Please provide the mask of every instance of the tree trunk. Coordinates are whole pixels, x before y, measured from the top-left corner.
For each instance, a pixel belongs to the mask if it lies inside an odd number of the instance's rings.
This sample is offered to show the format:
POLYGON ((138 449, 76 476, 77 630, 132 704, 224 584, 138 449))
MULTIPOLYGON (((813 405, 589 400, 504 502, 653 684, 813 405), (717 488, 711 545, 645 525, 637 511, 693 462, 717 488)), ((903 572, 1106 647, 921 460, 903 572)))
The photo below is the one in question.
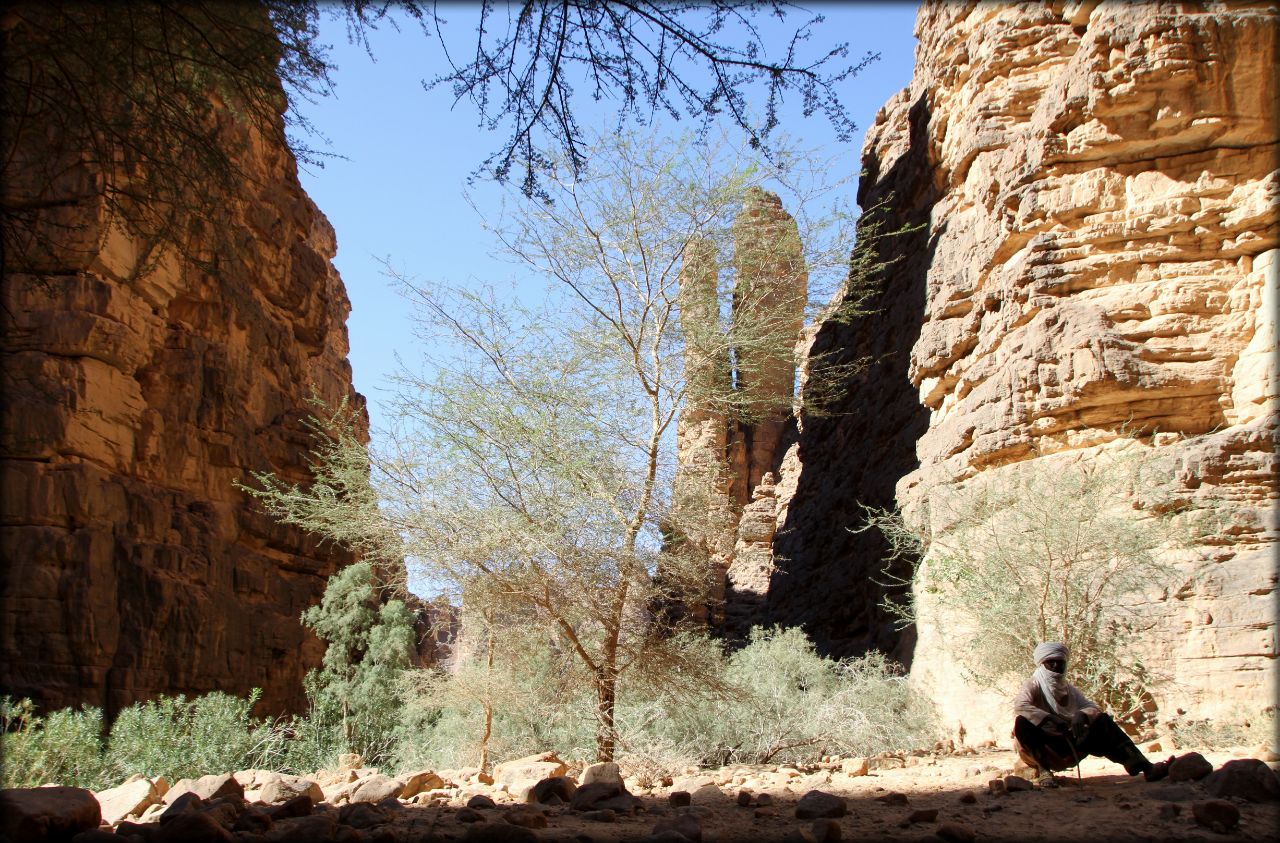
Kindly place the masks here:
POLYGON ((615 713, 617 676, 611 665, 603 665, 597 674, 596 686, 597 692, 597 762, 609 762, 614 760, 616 739, 615 713))

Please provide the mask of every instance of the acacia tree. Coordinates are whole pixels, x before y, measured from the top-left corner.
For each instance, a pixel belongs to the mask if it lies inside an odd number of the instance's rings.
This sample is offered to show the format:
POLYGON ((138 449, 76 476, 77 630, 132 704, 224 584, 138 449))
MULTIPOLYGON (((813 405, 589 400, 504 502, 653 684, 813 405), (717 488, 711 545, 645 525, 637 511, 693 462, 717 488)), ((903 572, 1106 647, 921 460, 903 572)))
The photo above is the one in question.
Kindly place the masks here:
MULTIPOLYGON (((258 496, 276 516, 340 540, 373 558, 404 559, 460 598, 501 600, 505 611, 555 634, 584 670, 596 694, 597 755, 612 759, 616 745, 615 712, 621 678, 644 675, 691 688, 711 680, 685 646, 683 621, 654 615, 653 606, 706 602, 710 572, 703 559, 663 546, 662 531, 673 517, 698 517, 671 507, 674 421, 692 386, 684 371, 685 323, 679 310, 681 266, 689 244, 732 243, 732 225, 748 189, 765 183, 801 185, 804 167, 823 168, 799 155, 788 155, 783 166, 746 162, 721 149, 693 143, 609 135, 594 148, 600 166, 575 178, 569 162, 549 175, 550 204, 511 193, 517 208, 494 226, 507 254, 548 280, 548 299, 535 308, 482 291, 400 280, 418 315, 420 334, 432 347, 444 347, 424 375, 403 371, 393 403, 399 422, 382 449, 366 450, 351 423, 335 416, 316 458, 316 484, 304 490, 261 475, 258 496)), ((793 348, 799 336, 794 319, 755 312, 751 332, 729 331, 717 309, 698 332, 699 342, 793 348)), ((804 257, 811 276, 839 275, 847 265, 847 232, 824 217, 799 233, 813 235, 804 257)), ((727 314, 731 284, 717 286, 727 314)), ((725 259, 722 273, 731 282, 735 264, 725 259)))

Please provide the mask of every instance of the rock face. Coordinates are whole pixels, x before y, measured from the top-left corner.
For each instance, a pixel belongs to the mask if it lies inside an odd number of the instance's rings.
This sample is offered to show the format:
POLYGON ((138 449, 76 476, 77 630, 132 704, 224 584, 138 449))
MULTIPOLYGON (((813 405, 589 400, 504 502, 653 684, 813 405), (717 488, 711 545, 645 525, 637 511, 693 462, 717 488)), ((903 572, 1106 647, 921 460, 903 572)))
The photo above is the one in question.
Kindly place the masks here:
POLYGON ((345 400, 364 425, 364 400, 353 391, 345 322, 351 306, 331 260, 337 250, 333 229, 299 185, 294 156, 226 112, 215 135, 245 175, 245 196, 226 198, 222 233, 235 239, 234 252, 216 252, 198 233, 184 254, 171 250, 155 264, 147 261, 149 246, 109 217, 94 185, 102 183, 100 168, 77 161, 60 182, 30 186, 6 173, 6 203, 36 198, 59 210, 37 222, 62 251, 6 258, 3 304, 0 556, 0 687, 51 708, 89 702, 109 712, 160 693, 263 690, 262 708, 277 713, 303 708, 301 674, 319 661, 324 647, 298 622, 301 611, 318 600, 327 578, 351 557, 266 517, 234 484, 251 482, 250 471, 272 471, 295 482, 307 478, 304 456, 312 441, 300 421, 312 412, 311 390, 332 407, 345 400))
MULTIPOLYGON (((785 514, 773 548, 779 568, 768 593, 767 621, 805 624, 827 651, 847 655, 871 646, 906 649, 874 604, 880 589, 869 579, 884 566, 877 538, 844 530, 857 524, 857 504, 915 506, 937 490, 980 474, 1054 471, 1063 460, 1157 449, 1176 465, 1170 481, 1185 501, 1222 510, 1232 525, 1213 537, 1201 563, 1180 562, 1184 582, 1134 608, 1153 623, 1147 663, 1169 666, 1172 680, 1155 700, 1161 713, 1180 707, 1208 717, 1273 704, 1277 642, 1274 612, 1277 469, 1276 271, 1277 247, 1276 27, 1263 8, 1239 5, 1192 12, 1145 4, 1075 3, 1033 7, 926 2, 918 18, 917 68, 912 84, 886 106, 867 135, 859 200, 865 211, 888 201, 887 224, 920 223, 920 230, 879 244, 881 258, 898 260, 877 276, 872 317, 820 328, 813 346, 873 360, 842 400, 846 415, 802 422, 779 482, 785 514)), ((934 693, 948 727, 964 726, 971 738, 1007 736, 1009 700, 964 686, 946 635, 948 619, 925 615, 919 625, 912 677, 934 693)))
POLYGON ((696 241, 687 248, 680 278, 682 325, 686 340, 686 373, 691 397, 678 419, 677 508, 687 515, 683 540, 718 570, 712 624, 736 639, 744 636, 757 615, 772 573, 771 544, 776 518, 774 489, 783 436, 790 417, 796 376, 795 345, 801 338, 809 282, 797 226, 776 195, 755 187, 749 189, 733 229, 733 283, 732 328, 727 338, 718 329, 718 263, 714 248, 707 241, 696 241))

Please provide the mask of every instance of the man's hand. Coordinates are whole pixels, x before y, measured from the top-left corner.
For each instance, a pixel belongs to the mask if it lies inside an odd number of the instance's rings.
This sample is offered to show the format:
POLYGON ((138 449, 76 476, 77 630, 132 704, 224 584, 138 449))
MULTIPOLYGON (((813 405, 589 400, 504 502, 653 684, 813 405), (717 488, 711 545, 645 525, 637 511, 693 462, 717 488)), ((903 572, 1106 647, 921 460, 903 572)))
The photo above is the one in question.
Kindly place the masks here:
POLYGON ((1082 743, 1086 737, 1090 724, 1088 716, 1083 709, 1074 713, 1070 726, 1070 733, 1073 740, 1076 744, 1082 743))
POLYGON ((1067 720, 1055 714, 1049 714, 1044 717, 1040 724, 1040 729, 1047 734, 1053 736, 1063 736, 1067 735, 1071 727, 1067 720))

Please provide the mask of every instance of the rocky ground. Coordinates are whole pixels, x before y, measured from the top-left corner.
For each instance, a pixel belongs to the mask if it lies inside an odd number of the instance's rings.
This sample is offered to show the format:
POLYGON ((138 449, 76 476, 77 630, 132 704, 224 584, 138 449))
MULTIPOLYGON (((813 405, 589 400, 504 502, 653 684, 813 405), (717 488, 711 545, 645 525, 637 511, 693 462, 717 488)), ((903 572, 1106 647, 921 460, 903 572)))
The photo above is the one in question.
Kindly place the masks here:
POLYGON ((265 771, 245 771, 174 783, 139 778, 98 794, 60 786, 2 792, 4 837, 13 842, 71 840, 79 843, 208 841, 253 843, 463 841, 523 841, 689 843, 850 841, 1179 840, 1272 840, 1280 829, 1280 767, 1272 750, 1180 751, 1168 780, 1154 784, 1126 776, 1118 765, 1092 757, 1050 789, 1034 786, 1019 774, 1011 751, 987 747, 944 753, 833 760, 813 767, 752 766, 623 780, 613 764, 573 769, 549 753, 498 765, 491 780, 475 771, 426 771, 394 778, 355 765, 302 778, 265 771))

